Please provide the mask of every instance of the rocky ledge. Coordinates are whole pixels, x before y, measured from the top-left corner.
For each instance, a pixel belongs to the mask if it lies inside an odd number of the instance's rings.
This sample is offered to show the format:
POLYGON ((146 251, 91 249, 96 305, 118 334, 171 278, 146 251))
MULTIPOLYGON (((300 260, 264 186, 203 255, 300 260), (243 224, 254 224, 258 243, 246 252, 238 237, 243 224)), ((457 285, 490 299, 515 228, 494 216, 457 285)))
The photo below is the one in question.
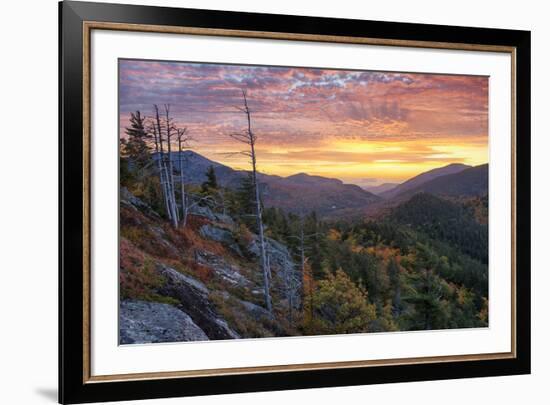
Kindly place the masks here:
POLYGON ((121 301, 119 314, 120 320, 120 344, 136 344, 170 342, 201 341, 209 340, 207 336, 202 329, 200 329, 186 313, 170 305, 166 304, 133 300, 121 301))

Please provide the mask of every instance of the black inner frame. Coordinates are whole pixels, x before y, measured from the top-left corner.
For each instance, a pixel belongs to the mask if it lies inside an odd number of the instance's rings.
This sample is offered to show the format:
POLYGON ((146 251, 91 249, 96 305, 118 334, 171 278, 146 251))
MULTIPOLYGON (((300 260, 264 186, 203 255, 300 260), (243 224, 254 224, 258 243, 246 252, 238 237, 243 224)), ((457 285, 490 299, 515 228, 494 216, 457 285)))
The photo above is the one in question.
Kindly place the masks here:
POLYGON ((531 362, 530 325, 531 320, 530 301, 530 128, 530 31, 524 31, 310 17, 95 3, 61 2, 59 8, 59 219, 59 402, 76 403, 277 390, 363 385, 368 384, 521 374, 530 373, 531 362), (84 383, 83 368, 83 277, 82 271, 83 247, 83 136, 83 21, 111 22, 308 34, 508 46, 516 47, 516 202, 516 262, 517 268, 516 295, 516 358, 383 366, 199 377, 84 383))

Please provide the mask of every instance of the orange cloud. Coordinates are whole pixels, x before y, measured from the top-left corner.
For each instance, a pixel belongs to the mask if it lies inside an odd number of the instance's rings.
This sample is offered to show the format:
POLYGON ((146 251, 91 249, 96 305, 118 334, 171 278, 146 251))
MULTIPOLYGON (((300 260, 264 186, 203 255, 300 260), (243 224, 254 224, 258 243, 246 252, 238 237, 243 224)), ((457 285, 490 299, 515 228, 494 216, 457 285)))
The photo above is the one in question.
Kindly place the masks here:
POLYGON ((196 140, 192 147, 199 153, 233 167, 248 168, 248 163, 243 156, 229 157, 223 153, 239 151, 242 146, 231 139, 227 134, 245 128, 245 116, 234 107, 241 104, 240 88, 247 89, 255 132, 258 136, 258 154, 261 170, 273 174, 288 175, 300 172, 336 177, 351 182, 373 177, 381 181, 402 181, 422 171, 455 162, 478 164, 488 162, 488 81, 486 77, 277 67, 122 60, 120 64, 120 134, 128 124, 129 111, 139 110, 150 114, 152 104, 171 104, 175 122, 186 127, 196 140))

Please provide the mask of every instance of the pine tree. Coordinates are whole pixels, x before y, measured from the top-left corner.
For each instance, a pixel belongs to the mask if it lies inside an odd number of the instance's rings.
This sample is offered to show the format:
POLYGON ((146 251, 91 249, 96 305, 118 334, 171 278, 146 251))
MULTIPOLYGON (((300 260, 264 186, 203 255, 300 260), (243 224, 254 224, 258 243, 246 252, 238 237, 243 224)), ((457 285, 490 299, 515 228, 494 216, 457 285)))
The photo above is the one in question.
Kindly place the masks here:
POLYGON ((248 172, 247 176, 243 177, 235 195, 237 216, 240 216, 242 222, 244 222, 250 229, 256 230, 255 212, 255 205, 254 200, 255 196, 254 187, 254 183, 252 177, 252 173, 248 172))
POLYGON ((415 293, 402 299, 414 305, 415 313, 410 315, 411 329, 419 329, 428 330, 446 328, 445 321, 446 316, 443 298, 443 291, 441 279, 431 270, 424 269, 411 277, 413 282, 415 293))
POLYGON ((204 193, 208 193, 210 191, 218 189, 217 177, 216 176, 214 168, 211 164, 207 169, 206 174, 206 181, 202 183, 202 190, 204 193))
POLYGON ((141 115, 140 111, 138 109, 136 112, 132 112, 130 116, 130 127, 127 127, 125 131, 128 138, 123 143, 123 154, 129 158, 131 162, 131 165, 135 165, 137 169, 143 169, 149 162, 151 157, 150 153, 151 151, 148 142, 149 136, 145 128, 145 117, 141 115))

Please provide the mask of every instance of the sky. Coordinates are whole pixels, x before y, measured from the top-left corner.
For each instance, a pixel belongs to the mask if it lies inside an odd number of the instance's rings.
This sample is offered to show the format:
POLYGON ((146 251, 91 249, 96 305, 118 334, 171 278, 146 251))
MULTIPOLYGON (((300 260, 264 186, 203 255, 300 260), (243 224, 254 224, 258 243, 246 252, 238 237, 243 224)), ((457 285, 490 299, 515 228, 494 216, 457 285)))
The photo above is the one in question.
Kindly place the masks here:
POLYGON ((324 69, 297 67, 277 67, 129 60, 119 60, 119 106, 121 135, 129 124, 130 112, 138 110, 150 118, 153 104, 170 104, 171 113, 178 126, 185 127, 194 140, 189 145, 191 149, 211 159, 237 169, 247 169, 251 166, 245 156, 228 153, 242 151, 243 145, 228 135, 246 129, 246 116, 238 109, 243 106, 242 89, 246 90, 252 118, 252 129, 258 139, 256 146, 259 170, 264 173, 286 176, 302 172, 341 179, 345 182, 366 186, 390 182, 401 182, 424 171, 454 163, 477 165, 488 162, 488 77, 324 69))

